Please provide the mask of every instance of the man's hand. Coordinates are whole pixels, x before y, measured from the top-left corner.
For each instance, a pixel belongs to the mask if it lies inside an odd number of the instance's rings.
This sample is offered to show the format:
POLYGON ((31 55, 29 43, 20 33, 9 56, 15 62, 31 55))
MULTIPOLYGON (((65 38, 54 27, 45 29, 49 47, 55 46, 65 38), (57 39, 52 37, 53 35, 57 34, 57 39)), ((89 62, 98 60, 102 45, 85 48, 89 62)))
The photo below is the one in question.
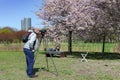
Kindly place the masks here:
POLYGON ((32 50, 32 52, 35 52, 35 50, 32 50))
POLYGON ((35 52, 35 50, 33 49, 29 49, 33 52, 35 52))

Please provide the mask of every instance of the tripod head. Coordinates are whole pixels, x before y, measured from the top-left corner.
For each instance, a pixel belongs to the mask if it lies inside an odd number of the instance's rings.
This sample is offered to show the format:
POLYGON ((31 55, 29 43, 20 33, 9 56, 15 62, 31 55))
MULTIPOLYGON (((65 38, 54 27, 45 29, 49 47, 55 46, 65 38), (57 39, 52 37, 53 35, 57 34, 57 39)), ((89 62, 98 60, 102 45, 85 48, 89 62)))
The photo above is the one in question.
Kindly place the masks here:
POLYGON ((41 31, 40 29, 41 35, 42 37, 40 38, 44 38, 45 34, 47 31, 48 30, 43 29, 41 31))
POLYGON ((45 38, 44 38, 47 31, 46 29, 42 29, 39 31, 41 34, 41 39, 39 41, 41 46, 41 42, 43 41, 43 45, 45 46, 44 49, 44 51, 46 51, 46 47, 47 43, 45 38))

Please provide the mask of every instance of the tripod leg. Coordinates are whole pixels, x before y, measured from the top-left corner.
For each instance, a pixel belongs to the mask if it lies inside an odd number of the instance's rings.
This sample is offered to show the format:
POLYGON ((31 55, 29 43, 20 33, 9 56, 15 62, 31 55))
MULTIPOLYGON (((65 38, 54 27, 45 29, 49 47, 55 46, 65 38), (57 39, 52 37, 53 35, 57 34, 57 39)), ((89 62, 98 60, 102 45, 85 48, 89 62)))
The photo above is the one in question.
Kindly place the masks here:
POLYGON ((48 60, 47 55, 46 58, 47 69, 49 72, 48 60))
MULTIPOLYGON (((51 54, 50 55, 51 59, 55 69, 57 74, 56 74, 58 77, 58 73, 54 62, 51 54)), ((44 42, 43 43, 45 44, 45 48, 47 51, 47 47, 48 43, 47 39, 45 39, 47 40, 43 39, 44 42)), ((47 54, 46 56, 46 61, 48 72, 49 70, 48 61, 47 54)))
POLYGON ((56 74, 58 77, 58 72, 53 59, 52 54, 50 54, 51 59, 54 67, 57 74, 56 74))
MULTIPOLYGON (((44 47, 44 51, 48 50, 47 49, 47 44, 48 46, 47 39, 44 38, 43 41, 44 47)), ((46 61, 47 69, 49 72, 49 68, 47 55, 46 53, 46 61)))

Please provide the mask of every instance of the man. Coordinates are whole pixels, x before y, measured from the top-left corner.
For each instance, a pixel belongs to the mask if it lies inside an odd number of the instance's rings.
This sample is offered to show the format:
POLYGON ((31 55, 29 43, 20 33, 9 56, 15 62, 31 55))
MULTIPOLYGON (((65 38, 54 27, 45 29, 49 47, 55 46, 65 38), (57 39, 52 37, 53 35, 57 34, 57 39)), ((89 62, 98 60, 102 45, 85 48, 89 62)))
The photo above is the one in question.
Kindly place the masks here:
POLYGON ((24 45, 24 51, 26 58, 27 69, 26 72, 28 76, 28 77, 33 78, 38 77, 38 75, 35 75, 33 71, 34 61, 34 52, 38 49, 39 43, 37 36, 38 38, 38 34, 40 34, 40 30, 37 28, 32 29, 34 30, 29 30, 30 33, 31 31, 31 33, 28 38, 28 40, 24 45))

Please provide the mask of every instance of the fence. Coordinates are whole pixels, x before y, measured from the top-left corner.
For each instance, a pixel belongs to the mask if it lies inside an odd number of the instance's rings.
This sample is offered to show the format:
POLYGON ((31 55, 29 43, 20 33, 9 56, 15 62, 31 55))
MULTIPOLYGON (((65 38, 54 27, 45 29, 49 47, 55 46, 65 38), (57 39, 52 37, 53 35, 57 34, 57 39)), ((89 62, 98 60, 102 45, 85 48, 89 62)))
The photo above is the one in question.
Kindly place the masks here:
MULTIPOLYGON (((102 43, 86 43, 78 41, 76 42, 72 42, 72 51, 88 52, 101 52, 102 50, 102 43)), ((17 44, 14 43, 12 44, 0 44, 0 51, 23 51, 23 45, 25 44, 21 43, 15 43, 17 44)), ((105 52, 119 52, 119 43, 106 43, 105 46, 105 52)), ((40 50, 44 50, 45 47, 50 48, 55 48, 54 43, 52 42, 48 42, 48 45, 46 46, 42 43, 41 42, 40 50)), ((67 51, 68 49, 68 43, 67 42, 63 42, 62 41, 60 50, 63 51, 67 51)))

